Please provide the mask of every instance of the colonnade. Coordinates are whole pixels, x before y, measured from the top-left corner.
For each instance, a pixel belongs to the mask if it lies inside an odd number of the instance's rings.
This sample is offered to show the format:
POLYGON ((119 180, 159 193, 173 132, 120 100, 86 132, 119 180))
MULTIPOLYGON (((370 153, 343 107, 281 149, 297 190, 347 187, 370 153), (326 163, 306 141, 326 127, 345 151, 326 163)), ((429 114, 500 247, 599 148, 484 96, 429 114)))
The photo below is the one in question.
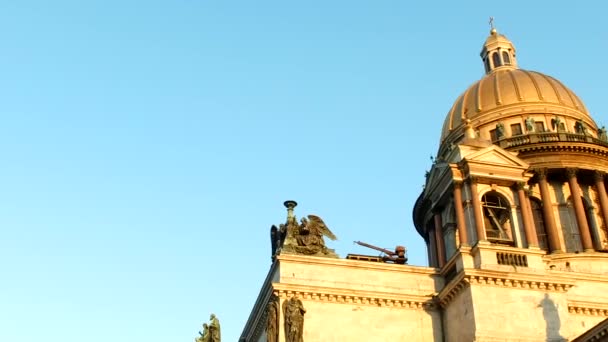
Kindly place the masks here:
MULTIPOLYGON (((466 186, 472 195, 471 200, 474 223, 478 241, 486 241, 487 239, 483 223, 482 207, 477 188, 478 182, 477 177, 470 177, 464 182, 457 181, 453 183, 453 197, 457 230, 461 247, 472 245, 477 241, 472 241, 468 234, 465 219, 465 213, 463 205, 463 191, 466 186)), ((560 253, 564 251, 560 243, 550 192, 547 169, 534 170, 541 195, 543 219, 548 240, 549 253, 560 253)), ((565 173, 575 212, 576 220, 584 252, 594 251, 593 243, 585 209, 581 194, 577 177, 579 170, 572 168, 566 168, 565 173)), ((524 181, 514 184, 514 189, 519 202, 525 236, 529 247, 538 247, 539 245, 529 196, 524 181)), ((433 217, 434 223, 429 231, 429 247, 435 254, 437 266, 442 267, 446 262, 446 255, 441 212, 434 212, 433 217)), ((601 212, 604 222, 608 222, 608 196, 604 184, 605 172, 594 171, 594 184, 597 190, 601 212)))

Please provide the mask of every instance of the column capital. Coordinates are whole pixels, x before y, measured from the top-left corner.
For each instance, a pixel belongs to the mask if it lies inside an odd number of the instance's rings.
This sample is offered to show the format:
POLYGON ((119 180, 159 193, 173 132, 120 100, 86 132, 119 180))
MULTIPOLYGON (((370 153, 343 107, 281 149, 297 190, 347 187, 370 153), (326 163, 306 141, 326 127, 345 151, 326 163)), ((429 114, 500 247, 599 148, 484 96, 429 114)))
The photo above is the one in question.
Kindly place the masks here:
POLYGON ((575 178, 578 172, 578 168, 566 168, 566 174, 568 178, 575 178))
POLYGON ((472 183, 477 184, 479 181, 479 177, 477 176, 470 176, 464 181, 469 184, 474 184, 472 183))
POLYGON ((527 183, 525 182, 517 182, 514 184, 514 188, 519 191, 520 190, 526 190, 526 187, 527 183))
POLYGON ((604 176, 605 178, 606 173, 602 171, 595 170, 593 174, 594 175, 594 179, 596 182, 599 181, 604 181, 604 176))
POLYGON ((535 169, 534 171, 537 176, 539 180, 546 180, 548 175, 548 169, 546 168, 541 168, 539 169, 535 169))

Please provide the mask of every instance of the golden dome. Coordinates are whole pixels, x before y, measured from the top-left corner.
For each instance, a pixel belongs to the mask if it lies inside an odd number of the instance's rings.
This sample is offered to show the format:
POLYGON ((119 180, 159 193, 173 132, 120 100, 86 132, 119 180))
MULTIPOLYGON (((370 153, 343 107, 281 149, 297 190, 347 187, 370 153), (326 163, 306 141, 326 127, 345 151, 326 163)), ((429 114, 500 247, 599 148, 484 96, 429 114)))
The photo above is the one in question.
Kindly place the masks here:
POLYGON ((591 127, 597 129, 596 125, 581 100, 569 89, 556 79, 538 72, 518 69, 515 57, 515 49, 511 42, 503 35, 498 34, 496 30, 492 30, 484 45, 481 54, 487 73, 483 78, 471 86, 457 99, 448 113, 444 122, 441 137, 441 144, 454 143, 463 136, 465 124, 468 120, 476 130, 509 118, 530 115, 556 115, 568 117, 574 120, 581 120, 591 127))

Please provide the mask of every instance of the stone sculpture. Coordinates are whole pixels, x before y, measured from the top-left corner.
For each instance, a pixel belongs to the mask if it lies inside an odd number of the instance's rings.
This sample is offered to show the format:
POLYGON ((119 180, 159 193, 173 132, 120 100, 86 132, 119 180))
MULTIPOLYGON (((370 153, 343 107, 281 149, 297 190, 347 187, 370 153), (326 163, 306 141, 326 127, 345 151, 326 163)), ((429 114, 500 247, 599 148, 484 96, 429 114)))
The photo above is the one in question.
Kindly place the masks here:
POLYGON ((215 315, 211 313, 210 318, 209 331, 209 335, 210 337, 209 342, 221 342, 221 334, 219 321, 215 315))
POLYGON ((504 137, 505 135, 505 130, 504 125, 502 122, 498 122, 500 123, 496 124, 496 134, 499 139, 504 137))
POLYGON ((199 331, 199 337, 195 338, 195 342, 209 342, 209 333, 208 326, 205 322, 203 325, 203 332, 199 331))
POLYGON ((332 240, 338 239, 329 229, 320 217, 313 215, 308 215, 307 218, 302 218, 299 225, 292 209, 298 204, 294 201, 286 201, 285 205, 288 209, 288 215, 286 223, 278 226, 277 228, 274 224, 271 228, 272 259, 274 260, 276 256, 282 252, 297 254, 332 257, 338 257, 333 250, 326 247, 324 237, 326 237, 332 240))
POLYGON ((598 139, 602 140, 603 141, 608 141, 607 132, 606 128, 603 126, 599 129, 598 130, 598 139))
POLYGON ((288 299, 283 303, 284 324, 285 342, 303 342, 303 337, 304 315, 306 311, 301 300, 294 296, 288 299))
POLYGON ((533 132, 535 127, 534 128, 535 121, 532 117, 528 117, 525 119, 525 123, 526 131, 529 132, 533 132))
POLYGON ((266 334, 266 338, 267 342, 279 342, 279 302, 278 297, 273 295, 269 301, 266 310, 267 315, 266 334))
POLYGON ((199 337, 195 338, 195 342, 221 342, 221 337, 219 320, 217 318, 213 313, 210 317, 210 324, 204 323, 203 326, 203 332, 199 331, 199 337))

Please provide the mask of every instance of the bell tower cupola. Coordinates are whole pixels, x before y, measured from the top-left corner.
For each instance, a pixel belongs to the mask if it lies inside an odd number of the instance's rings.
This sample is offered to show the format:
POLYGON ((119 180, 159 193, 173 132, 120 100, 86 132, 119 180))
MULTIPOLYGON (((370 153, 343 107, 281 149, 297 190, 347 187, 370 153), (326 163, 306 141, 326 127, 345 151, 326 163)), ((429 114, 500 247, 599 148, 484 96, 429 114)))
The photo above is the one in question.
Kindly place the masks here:
POLYGON ((486 74, 489 74, 496 70, 503 69, 516 69, 517 67, 515 48, 511 41, 501 34, 499 34, 495 27, 493 18, 491 16, 490 21, 490 27, 491 25, 490 35, 486 40, 480 54, 484 64, 486 74))

